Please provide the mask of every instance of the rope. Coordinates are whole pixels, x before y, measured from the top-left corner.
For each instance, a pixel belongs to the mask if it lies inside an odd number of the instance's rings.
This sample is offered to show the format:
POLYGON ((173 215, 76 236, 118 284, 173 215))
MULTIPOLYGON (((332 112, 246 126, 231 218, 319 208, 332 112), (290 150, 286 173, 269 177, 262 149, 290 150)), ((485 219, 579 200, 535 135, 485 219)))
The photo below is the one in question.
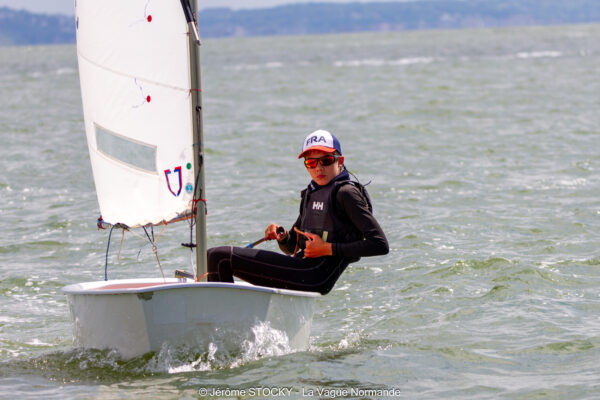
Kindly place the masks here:
POLYGON ((123 228, 122 232, 122 236, 120 244, 119 251, 117 257, 117 264, 118 264, 120 260, 120 256, 122 249, 123 243, 124 241, 125 231, 123 228))
POLYGON ((197 274, 197 270, 194 260, 195 262, 194 252, 192 248, 190 248, 190 265, 194 275, 195 277, 197 274))
POLYGON ((296 227, 294 225, 294 231, 297 233, 296 244, 292 257, 295 257, 297 252, 298 252, 299 246, 299 238, 298 234, 301 235, 306 236, 304 237, 309 238, 307 234, 306 233, 301 231, 296 227))
POLYGON ((145 237, 141 235, 134 231, 128 229, 127 231, 131 233, 141 239, 145 241, 146 239, 147 238, 143 238, 145 237))
POLYGON ((209 275, 209 272, 206 273, 200 277, 196 278, 195 281, 196 282, 198 282, 209 275))
POLYGON ((156 239, 157 240, 159 239, 165 230, 166 230, 167 224, 164 224, 156 239))
MULTIPOLYGON (((129 232, 143 240, 147 238, 152 246, 152 249, 155 255, 163 280, 167 281, 166 280, 163 269, 158 256, 158 249, 156 243, 166 229, 167 224, 163 224, 163 226, 161 230, 155 238, 153 228, 151 226, 152 239, 147 231, 146 227, 142 227, 146 235, 146 238, 134 231, 121 226, 118 224, 114 224, 116 225, 111 225, 108 240, 105 258, 105 276, 104 280, 107 281, 108 279, 108 261, 110 245, 113 231, 115 227, 120 227, 122 230, 122 235, 120 243, 119 250, 117 256, 117 263, 119 263, 125 236, 125 231, 129 232)), ((138 259, 142 250, 141 248, 138 254, 138 259)))
MULTIPOLYGON (((190 261, 192 270, 196 276, 199 265, 195 265, 194 260, 194 247, 197 247, 197 243, 194 243, 194 230, 198 209, 198 202, 203 202, 205 215, 208 215, 207 201, 201 188, 201 172, 204 162, 204 155, 202 151, 203 144, 201 139, 202 133, 202 107, 198 103, 195 108, 196 137, 193 146, 196 153, 194 155, 198 162, 195 179, 194 192, 192 202, 192 217, 189 224, 190 230, 190 242, 188 246, 182 243, 182 245, 190 248, 190 261)), ((199 88, 190 88, 189 95, 195 92, 199 93, 203 91, 199 88)), ((197 279, 197 281, 203 278, 204 276, 197 279)), ((199 45, 199 39, 197 36, 198 43, 199 45)), ((191 26, 195 28, 195 24, 191 26)))
POLYGON ((115 226, 113 225, 110 230, 109 235, 106 253, 105 262, 105 281, 108 281, 107 269, 108 267, 108 257, 110 245, 111 237, 113 230, 115 226))
POLYGON ((145 233, 152 246, 152 249, 155 255, 162 276, 164 281, 166 282, 166 280, 163 269, 158 256, 158 251, 157 247, 153 241, 150 237, 146 228, 147 227, 143 227, 145 233))
POLYGON ((365 185, 361 184, 357 176, 349 170, 347 169, 345 165, 344 164, 344 168, 356 181, 357 184, 358 182, 358 187, 361 194, 361 196, 365 204, 366 208, 373 212, 372 206, 367 199, 367 195, 365 193, 365 187, 370 184, 371 184, 372 181, 367 182, 365 185))

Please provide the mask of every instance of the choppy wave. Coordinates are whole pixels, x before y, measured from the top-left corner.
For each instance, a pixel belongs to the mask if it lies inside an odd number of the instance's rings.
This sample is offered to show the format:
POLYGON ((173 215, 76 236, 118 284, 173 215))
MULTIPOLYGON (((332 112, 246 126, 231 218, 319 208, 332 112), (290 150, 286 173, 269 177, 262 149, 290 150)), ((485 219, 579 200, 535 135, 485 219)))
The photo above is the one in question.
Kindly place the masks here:
MULTIPOLYGON (((164 344, 159 351, 149 353, 133 359, 123 359, 117 351, 76 348, 69 350, 52 352, 27 360, 16 358, 1 364, 4 375, 37 374, 52 380, 65 383, 82 382, 110 382, 115 380, 141 378, 149 374, 182 374, 194 372, 213 371, 238 368, 265 358, 290 354, 295 351, 290 348, 288 338, 284 333, 270 327, 269 324, 262 323, 255 326, 237 351, 233 351, 221 340, 214 338, 202 349, 185 345, 175 345, 164 344)), ((57 345, 36 341, 30 345, 46 349, 57 345)))
POLYGON ((428 64, 434 62, 435 59, 430 57, 411 57, 407 58, 403 58, 390 60, 388 59, 373 58, 365 59, 350 60, 338 61, 334 62, 334 67, 360 67, 365 66, 370 67, 393 66, 404 66, 416 64, 428 64))
POLYGON ((487 270, 498 268, 503 268, 512 264, 511 261, 504 258, 492 258, 485 260, 461 260, 450 266, 441 268, 430 273, 433 275, 437 275, 443 278, 459 275, 467 275, 487 270))
POLYGON ((227 70, 238 71, 254 71, 266 69, 275 69, 284 67, 286 65, 282 62, 272 61, 268 62, 259 64, 244 64, 230 65, 226 67, 227 70))
POLYGON ((592 351, 596 351, 600 349, 600 337, 593 337, 588 339, 580 339, 552 342, 524 349, 520 349, 519 352, 523 354, 545 354, 568 355, 582 353, 584 354, 592 351))
MULTIPOLYGON (((168 347, 132 360, 123 360, 115 352, 73 349, 68 307, 60 286, 103 275, 107 236, 94 228, 98 210, 83 127, 75 47, 0 48, 0 134, 1 138, 0 217, 3 221, 0 242, 0 397, 19 398, 73 398, 196 398, 202 385, 247 387, 253 385, 368 388, 399 385, 404 398, 562 398, 595 399, 599 370, 599 204, 598 115, 600 27, 596 25, 554 27, 336 35, 318 37, 215 41, 203 50, 209 246, 248 243, 271 221, 290 226, 297 214, 300 191, 310 179, 296 158, 298 143, 310 129, 331 129, 343 143, 346 164, 368 185, 376 216, 387 235, 391 251, 384 257, 364 258, 346 270, 331 293, 318 299, 308 351, 292 352, 278 333, 262 326, 242 339, 238 351, 228 351, 220 338, 211 338, 205 347, 168 347)), ((152 251, 147 246, 138 258, 140 243, 125 242, 120 265, 111 265, 110 277, 160 276, 152 251)), ((166 271, 189 265, 189 252, 179 247, 189 236, 188 225, 163 234, 159 247, 166 271)), ((276 250, 276 243, 267 243, 260 248, 276 250)))
POLYGON ((149 360, 147 367, 151 372, 159 372, 178 373, 196 371, 204 371, 239 367, 248 363, 267 357, 289 354, 294 352, 289 345, 289 340, 286 334, 272 327, 267 323, 260 323, 253 327, 250 335, 237 332, 219 333, 223 335, 239 335, 248 337, 242 340, 237 350, 232 352, 229 345, 225 344, 223 340, 213 336, 206 347, 201 353, 188 346, 174 346, 166 344, 149 360))

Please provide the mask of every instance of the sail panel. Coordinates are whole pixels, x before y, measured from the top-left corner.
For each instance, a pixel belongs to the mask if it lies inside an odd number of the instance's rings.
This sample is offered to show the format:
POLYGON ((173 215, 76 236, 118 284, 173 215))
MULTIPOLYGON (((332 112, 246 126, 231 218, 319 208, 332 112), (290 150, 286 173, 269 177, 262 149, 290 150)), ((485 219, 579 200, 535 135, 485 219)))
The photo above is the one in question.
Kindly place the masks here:
POLYGON ((189 85, 188 57, 188 29, 180 1, 142 0, 77 0, 76 8, 78 53, 89 61, 114 72, 144 80, 187 90, 189 85))
POLYGON ((195 183, 193 165, 193 118, 192 114, 187 24, 179 1, 119 0, 77 0, 77 44, 82 98, 88 144, 100 210, 105 221, 114 224, 120 223, 132 227, 166 222, 190 213, 195 183))

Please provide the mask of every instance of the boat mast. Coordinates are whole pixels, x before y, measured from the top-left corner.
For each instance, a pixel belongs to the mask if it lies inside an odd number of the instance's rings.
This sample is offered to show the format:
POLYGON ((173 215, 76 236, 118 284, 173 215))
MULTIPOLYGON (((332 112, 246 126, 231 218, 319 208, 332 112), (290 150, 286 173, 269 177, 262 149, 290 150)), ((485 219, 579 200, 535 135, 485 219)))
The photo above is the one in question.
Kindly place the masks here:
POLYGON ((197 264, 196 276, 201 278, 207 271, 207 252, 206 229, 206 212, 204 168, 204 152, 202 106, 201 87, 200 54, 200 42, 196 23, 198 12, 197 0, 181 0, 189 27, 190 72, 191 78, 191 86, 193 125, 194 165, 194 170, 197 175, 196 180, 196 187, 194 191, 194 202, 196 206, 195 220, 196 236, 196 266, 197 264))

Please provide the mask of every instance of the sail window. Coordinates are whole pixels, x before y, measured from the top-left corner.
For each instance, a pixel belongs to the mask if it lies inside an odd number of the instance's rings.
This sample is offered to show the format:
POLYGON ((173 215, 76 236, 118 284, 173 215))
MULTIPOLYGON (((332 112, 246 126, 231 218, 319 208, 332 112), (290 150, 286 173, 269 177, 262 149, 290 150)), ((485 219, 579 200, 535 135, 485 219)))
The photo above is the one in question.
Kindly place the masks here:
POLYGON ((156 173, 156 146, 154 146, 130 139, 107 130, 95 124, 95 130, 97 147, 99 151, 111 158, 135 168, 140 169, 146 172, 156 173))

